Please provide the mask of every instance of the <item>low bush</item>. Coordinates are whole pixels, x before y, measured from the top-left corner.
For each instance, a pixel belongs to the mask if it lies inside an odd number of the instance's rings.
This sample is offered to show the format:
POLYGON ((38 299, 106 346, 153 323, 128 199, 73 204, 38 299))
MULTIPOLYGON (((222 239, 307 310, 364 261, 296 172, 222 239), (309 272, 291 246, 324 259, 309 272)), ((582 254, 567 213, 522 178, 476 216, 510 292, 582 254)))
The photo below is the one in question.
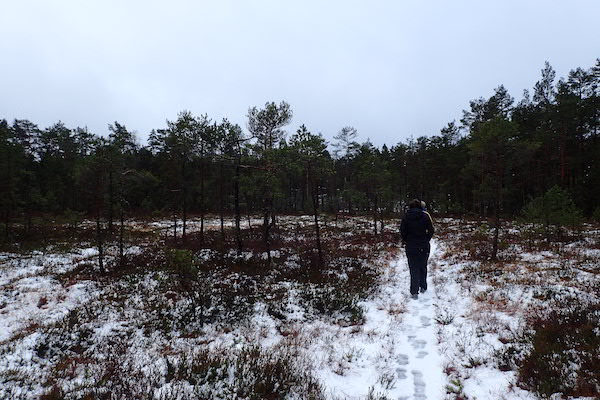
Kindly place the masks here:
POLYGON ((564 235, 564 227, 577 228, 581 223, 583 218, 582 213, 575 205, 569 193, 559 186, 554 186, 543 195, 533 199, 527 204, 523 211, 523 216, 526 221, 536 223, 541 223, 545 228, 547 235, 551 235, 558 240, 562 240, 564 235))
POLYGON ((161 400, 210 399, 221 399, 225 400, 246 399, 252 400, 271 399, 300 398, 310 400, 320 400, 325 398, 321 387, 313 373, 312 368, 286 347, 280 348, 264 348, 257 346, 247 346, 236 352, 200 351, 190 356, 183 356, 167 361, 167 371, 165 379, 168 384, 166 388, 157 392, 161 400))
POLYGON ((543 397, 548 397, 555 393, 560 393, 564 396, 583 396, 596 397, 600 395, 600 367, 598 363, 600 359, 600 303, 583 304, 575 299, 564 309, 555 306, 546 316, 536 317, 529 321, 531 339, 529 351, 520 363, 518 370, 518 382, 523 388, 534 391, 543 397))

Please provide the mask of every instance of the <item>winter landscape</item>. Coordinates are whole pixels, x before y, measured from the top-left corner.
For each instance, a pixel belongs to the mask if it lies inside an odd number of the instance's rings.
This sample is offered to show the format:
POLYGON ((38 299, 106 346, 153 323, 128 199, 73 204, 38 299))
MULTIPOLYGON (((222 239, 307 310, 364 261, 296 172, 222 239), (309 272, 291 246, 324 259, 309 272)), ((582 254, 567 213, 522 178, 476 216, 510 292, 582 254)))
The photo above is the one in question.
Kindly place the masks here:
MULTIPOLYGON (((399 246, 396 220, 375 237, 370 221, 356 216, 324 221, 324 246, 337 256, 325 269, 314 271, 310 217, 280 217, 277 230, 278 240, 273 249, 273 266, 268 268, 264 252, 249 249, 238 255, 232 246, 217 244, 198 249, 191 238, 186 245, 160 236, 170 225, 169 221, 129 221, 128 226, 137 243, 126 248, 126 265, 103 276, 97 274, 97 250, 91 242, 57 241, 43 250, 20 253, 2 252, 0 398, 21 399, 37 398, 226 399, 238 398, 337 399, 533 399, 559 392, 582 399, 596 397, 598 381, 600 229, 591 225, 559 242, 547 241, 528 225, 511 225, 502 236, 499 262, 485 262, 487 230, 485 221, 448 218, 435 221, 439 232, 432 245, 430 265, 430 289, 417 300, 409 300, 407 260, 399 246)), ((208 240, 218 242, 219 219, 206 220, 208 240)), ((116 246, 107 247, 106 263, 110 265, 118 253, 116 246)), ((190 236, 194 237, 197 220, 190 220, 190 236)))
POLYGON ((407 1, 153 0, 23 0, 2 2, 0 16, 0 400, 600 400, 600 32, 598 0, 407 1))

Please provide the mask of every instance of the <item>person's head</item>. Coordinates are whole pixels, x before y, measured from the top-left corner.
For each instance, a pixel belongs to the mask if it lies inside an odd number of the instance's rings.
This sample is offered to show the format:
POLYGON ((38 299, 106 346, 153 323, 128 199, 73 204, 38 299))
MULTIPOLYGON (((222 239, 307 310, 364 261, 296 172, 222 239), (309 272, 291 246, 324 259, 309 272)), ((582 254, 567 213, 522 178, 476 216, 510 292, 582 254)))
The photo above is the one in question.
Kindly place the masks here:
POLYGON ((426 203, 425 201, 421 201, 421 208, 424 210, 426 210, 426 203))
POLYGON ((412 208, 422 208, 421 201, 417 199, 412 199, 408 204, 409 209, 412 208))

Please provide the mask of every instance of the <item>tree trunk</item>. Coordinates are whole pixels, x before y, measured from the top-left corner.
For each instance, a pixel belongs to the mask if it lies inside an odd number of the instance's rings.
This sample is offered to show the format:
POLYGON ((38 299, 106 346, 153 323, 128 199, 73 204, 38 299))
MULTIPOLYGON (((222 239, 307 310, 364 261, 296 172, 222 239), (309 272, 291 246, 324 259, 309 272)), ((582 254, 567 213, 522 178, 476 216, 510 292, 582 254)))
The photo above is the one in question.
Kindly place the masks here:
POLYGON ((306 173, 304 173, 302 177, 302 181, 301 186, 302 184, 301 195, 301 206, 303 213, 306 212, 306 207, 307 189, 308 183, 306 177, 306 173))
POLYGON ((224 220, 224 189, 223 187, 224 175, 223 171, 224 167, 222 161, 220 164, 220 174, 219 185, 220 215, 220 229, 223 242, 224 240, 225 242, 224 220))
POLYGON ((323 259, 322 248, 321 244, 320 233, 318 217, 318 186, 314 190, 312 198, 314 216, 315 228, 317 248, 318 251, 319 267, 323 267, 323 259))
POLYGON ((265 196, 264 201, 263 238, 267 254, 268 263, 270 267, 272 260, 271 257, 271 245, 270 228, 274 226, 273 203, 274 198, 272 184, 272 178, 270 170, 265 178, 266 180, 265 196))
POLYGON ((123 206, 121 203, 120 208, 120 220, 119 241, 119 265, 122 269, 123 268, 124 260, 124 217, 123 206))
POLYGON ((276 227, 277 223, 276 214, 274 208, 274 196, 271 188, 271 195, 269 199, 268 204, 269 211, 271 222, 271 228, 272 228, 276 227))
POLYGON ((496 202, 495 207, 495 222, 493 242, 491 260, 495 261, 497 258, 499 240, 500 220, 500 202, 498 198, 498 196, 496 202))
POLYGON ((28 236, 30 236, 31 235, 32 221, 31 209, 28 207, 27 206, 26 213, 26 231, 28 236))
POLYGON ((269 267, 271 264, 270 239, 270 215, 269 208, 265 207, 264 211, 263 228, 263 240, 264 242, 267 255, 269 267))
POLYGON ((242 253, 243 245, 241 235, 241 229, 240 225, 241 221, 241 213, 239 201, 239 190, 240 168, 240 164, 238 159, 238 163, 236 166, 235 178, 234 183, 234 197, 235 217, 236 243, 237 241, 238 254, 242 253))
POLYGON ((499 240, 500 220, 498 212, 497 214, 496 212, 495 221, 494 236, 493 241, 493 245, 491 259, 495 261, 496 259, 497 261, 498 244, 499 240))
POLYGON ((177 238, 177 222, 176 209, 174 206, 173 211, 173 237, 175 241, 177 238))
POLYGON ((5 240, 8 241, 9 237, 9 231, 10 219, 10 215, 8 210, 6 210, 4 214, 4 228, 5 226, 4 232, 5 240))
POLYGON ((182 240, 185 241, 186 239, 187 216, 187 206, 186 201, 184 196, 182 207, 182 240))
POLYGON ((348 211, 350 216, 353 216, 353 209, 351 196, 349 194, 348 199, 348 211))
POLYGON ((97 175, 96 180, 95 194, 96 200, 96 238, 98 253, 98 261, 100 273, 103 274, 105 273, 104 264, 104 258, 103 239, 101 223, 101 216, 102 208, 103 194, 101 191, 102 179, 100 175, 100 171, 96 171, 97 175))
POLYGON ((293 213, 297 213, 297 197, 293 181, 291 177, 289 177, 288 180, 288 186, 289 190, 288 195, 290 200, 289 207, 293 213))
POLYGON ((565 162, 564 147, 564 143, 561 139, 560 150, 560 157, 559 155, 560 161, 559 160, 560 168, 560 176, 561 186, 564 186, 565 180, 565 162))
POLYGON ((204 227, 205 209, 204 205, 205 201, 204 184, 204 163, 202 159, 200 162, 201 166, 200 181, 201 185, 200 186, 200 215, 201 219, 200 230, 200 242, 203 243, 204 241, 204 227))
POLYGON ((105 273, 104 267, 103 252, 103 239, 101 231, 101 226, 100 217, 99 213, 97 213, 96 220, 96 230, 98 254, 98 260, 100 273, 103 274, 105 273))
POLYGON ((375 237, 378 233, 377 228, 377 217, 378 199, 376 193, 374 196, 373 219, 374 226, 373 224, 374 230, 375 237))
POLYGON ((109 167, 109 199, 108 222, 108 228, 111 235, 113 232, 113 223, 114 201, 114 192, 113 171, 113 167, 111 164, 109 167))
POLYGON ((253 231, 253 229, 251 221, 251 213, 250 204, 252 204, 250 201, 250 199, 247 193, 245 193, 244 197, 246 206, 245 210, 248 226, 248 228, 251 234, 253 231))
POLYGON ((103 240, 101 225, 101 221, 100 202, 102 200, 97 199, 96 212, 96 237, 98 253, 98 261, 100 273, 103 274, 105 273, 104 267, 103 240))
POLYGON ((249 212, 247 212, 247 219, 249 231, 252 232, 253 230, 251 222, 251 216, 249 212))
POLYGON ((182 181, 181 188, 180 192, 182 196, 182 238, 184 242, 186 239, 187 215, 187 195, 186 190, 187 188, 185 176, 186 176, 186 164, 184 161, 182 164, 182 181))

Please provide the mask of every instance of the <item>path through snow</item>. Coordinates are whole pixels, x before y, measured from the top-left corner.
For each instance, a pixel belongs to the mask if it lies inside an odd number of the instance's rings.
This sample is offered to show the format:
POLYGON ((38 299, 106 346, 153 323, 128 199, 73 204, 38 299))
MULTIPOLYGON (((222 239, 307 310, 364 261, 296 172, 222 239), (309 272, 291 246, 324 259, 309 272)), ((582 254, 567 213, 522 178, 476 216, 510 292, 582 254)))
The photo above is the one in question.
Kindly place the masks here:
MULTIPOLYGON (((437 346, 437 338, 434 321, 435 313, 435 289, 431 277, 428 278, 429 290, 415 301, 409 298, 409 274, 406 257, 403 251, 396 259, 391 261, 384 278, 385 282, 375 299, 365 303, 365 322, 362 334, 346 334, 343 340, 338 340, 342 351, 358 353, 342 374, 329 368, 321 369, 320 374, 326 389, 336 398, 358 399, 363 398, 371 392, 374 396, 382 395, 395 400, 435 400, 444 398, 445 376, 442 370, 442 362, 437 346)), ((436 242, 432 241, 432 258, 436 257, 436 242)))

